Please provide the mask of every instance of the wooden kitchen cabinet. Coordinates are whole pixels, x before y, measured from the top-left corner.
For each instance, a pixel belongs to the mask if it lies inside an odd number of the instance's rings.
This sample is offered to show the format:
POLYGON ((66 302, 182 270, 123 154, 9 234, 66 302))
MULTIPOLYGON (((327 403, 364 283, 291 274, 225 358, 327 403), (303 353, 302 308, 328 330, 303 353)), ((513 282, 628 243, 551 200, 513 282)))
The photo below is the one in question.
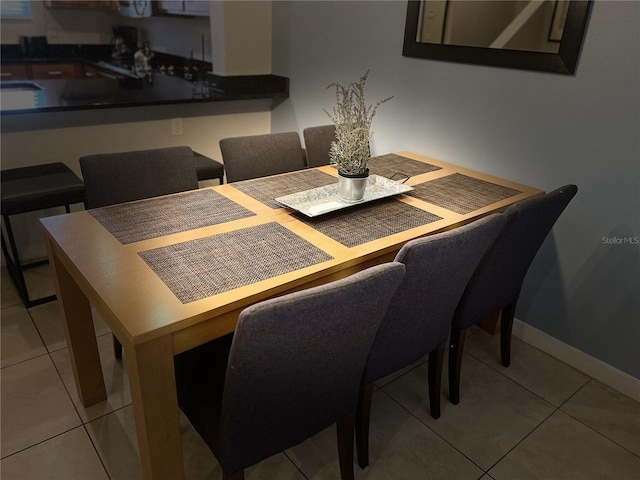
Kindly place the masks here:
POLYGON ((154 3, 154 11, 165 14, 196 16, 210 16, 209 1, 195 0, 159 0, 154 3))
POLYGON ((35 63, 31 65, 31 79, 73 79, 84 78, 84 66, 80 63, 53 63, 49 64, 45 63, 35 63))
POLYGON ((186 13, 196 15, 209 16, 210 12, 209 6, 210 2, 209 1, 193 0, 185 0, 183 5, 186 13))
POLYGON ((117 9, 117 0, 45 0, 45 6, 49 8, 77 8, 107 10, 113 10, 117 9))
POLYGON ((2 64, 0 70, 0 80, 27 80, 31 78, 31 74, 30 70, 29 65, 25 64, 2 64))
POLYGON ((30 63, 8 64, 2 64, 0 70, 0 80, 34 80, 57 79, 71 79, 90 78, 94 75, 85 75, 85 65, 78 62, 71 62, 67 63, 30 63))
POLYGON ((95 66, 85 65, 83 71, 83 78, 96 78, 100 75, 98 75, 98 70, 95 66))

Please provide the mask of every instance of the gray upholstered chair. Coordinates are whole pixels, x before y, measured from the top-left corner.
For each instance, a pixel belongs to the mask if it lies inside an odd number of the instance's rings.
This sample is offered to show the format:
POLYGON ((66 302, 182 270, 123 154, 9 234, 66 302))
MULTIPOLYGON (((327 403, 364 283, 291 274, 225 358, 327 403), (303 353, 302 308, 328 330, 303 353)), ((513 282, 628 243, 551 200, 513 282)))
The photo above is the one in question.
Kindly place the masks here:
POLYGON ((450 401, 455 404, 459 403, 459 392, 461 365, 466 329, 501 311, 501 362, 507 368, 510 364, 511 332, 516 305, 525 276, 537 252, 555 223, 577 192, 576 185, 567 185, 547 194, 519 202, 509 207, 504 213, 506 224, 500 235, 484 256, 468 284, 453 317, 451 332, 449 358, 449 379, 450 401))
POLYGON ((356 439, 359 466, 364 469, 368 464, 368 445, 370 410, 374 381, 404 367, 429 353, 428 372, 429 396, 432 416, 437 419, 440 415, 440 387, 442 360, 454 311, 469 279, 483 255, 495 239, 505 222, 502 214, 495 214, 462 227, 431 236, 411 241, 404 245, 394 260, 406 265, 406 275, 392 300, 375 338, 366 366, 360 391, 356 429, 356 439))
POLYGON ((217 179, 221 186, 224 182, 224 167, 222 163, 218 161, 205 156, 197 152, 193 152, 197 175, 199 181, 214 179, 217 179))
POLYGON ((219 143, 223 158, 228 183, 299 170, 306 168, 304 151, 301 146, 298 132, 288 132, 271 134, 237 137, 221 139, 219 143))
POLYGON ((192 149, 184 146, 144 150, 90 155, 80 158, 80 165, 85 184, 88 208, 94 208, 190 190, 198 188, 196 169, 192 149))
POLYGON ((334 282, 261 302, 245 309, 240 315, 226 366, 224 344, 230 342, 224 338, 175 356, 176 378, 179 406, 219 461, 225 479, 242 479, 244 469, 297 444, 336 423, 341 476, 343 480, 353 479, 353 444, 355 413, 360 382, 370 347, 390 299, 404 276, 405 266, 392 262, 371 268, 334 282))
MULTIPOLYGON (((199 186, 192 149, 188 147, 180 146, 127 152, 89 155, 79 158, 80 165, 85 184, 87 208, 95 208, 195 189, 199 186)), ((122 357, 122 346, 115 336, 113 336, 114 352, 117 359, 122 357)))
POLYGON ((331 143, 336 140, 335 131, 335 124, 310 127, 303 130, 307 160, 307 166, 311 168, 330 164, 329 154, 331 147, 331 143))

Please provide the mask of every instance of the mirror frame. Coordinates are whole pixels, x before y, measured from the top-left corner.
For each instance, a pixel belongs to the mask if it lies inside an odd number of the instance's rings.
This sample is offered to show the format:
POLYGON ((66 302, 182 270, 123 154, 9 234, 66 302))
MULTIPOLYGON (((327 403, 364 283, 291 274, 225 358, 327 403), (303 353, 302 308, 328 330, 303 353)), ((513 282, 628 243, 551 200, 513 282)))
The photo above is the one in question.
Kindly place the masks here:
POLYGON ((558 53, 549 53, 477 47, 421 43, 416 41, 418 28, 420 5, 420 0, 408 0, 403 50, 403 56, 475 64, 567 74, 574 74, 592 6, 592 0, 571 0, 558 53))

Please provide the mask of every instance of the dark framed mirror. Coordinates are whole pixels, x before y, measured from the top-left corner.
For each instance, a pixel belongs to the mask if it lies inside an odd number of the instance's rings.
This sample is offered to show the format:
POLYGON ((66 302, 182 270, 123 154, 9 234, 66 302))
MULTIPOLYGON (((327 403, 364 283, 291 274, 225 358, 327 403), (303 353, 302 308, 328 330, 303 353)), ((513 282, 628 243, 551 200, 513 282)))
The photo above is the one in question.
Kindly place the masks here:
POLYGON ((593 1, 565 0, 498 1, 430 0, 408 0, 403 51, 403 56, 540 71, 574 75, 593 1), (482 26, 483 30, 476 39, 469 39, 470 26, 482 26), (524 41, 534 35, 535 41, 524 41))

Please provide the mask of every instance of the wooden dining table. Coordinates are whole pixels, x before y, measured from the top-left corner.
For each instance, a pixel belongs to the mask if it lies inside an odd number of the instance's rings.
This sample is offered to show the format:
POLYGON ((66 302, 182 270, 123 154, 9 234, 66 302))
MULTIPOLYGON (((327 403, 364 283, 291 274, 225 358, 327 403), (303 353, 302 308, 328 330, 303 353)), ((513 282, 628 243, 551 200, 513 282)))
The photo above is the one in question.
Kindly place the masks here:
POLYGON ((405 180, 413 191, 311 218, 274 201, 276 197, 336 183, 337 173, 334 167, 326 166, 41 219, 45 236, 78 394, 84 407, 106 401, 106 391, 92 317, 92 306, 122 344, 127 365, 142 469, 144 479, 182 479, 184 474, 173 356, 234 331, 238 316, 244 308, 259 301, 342 278, 373 265, 392 260, 399 249, 410 240, 454 228, 495 212, 500 212, 513 203, 544 193, 540 190, 408 152, 402 152, 372 157, 369 167, 372 174, 405 180))

